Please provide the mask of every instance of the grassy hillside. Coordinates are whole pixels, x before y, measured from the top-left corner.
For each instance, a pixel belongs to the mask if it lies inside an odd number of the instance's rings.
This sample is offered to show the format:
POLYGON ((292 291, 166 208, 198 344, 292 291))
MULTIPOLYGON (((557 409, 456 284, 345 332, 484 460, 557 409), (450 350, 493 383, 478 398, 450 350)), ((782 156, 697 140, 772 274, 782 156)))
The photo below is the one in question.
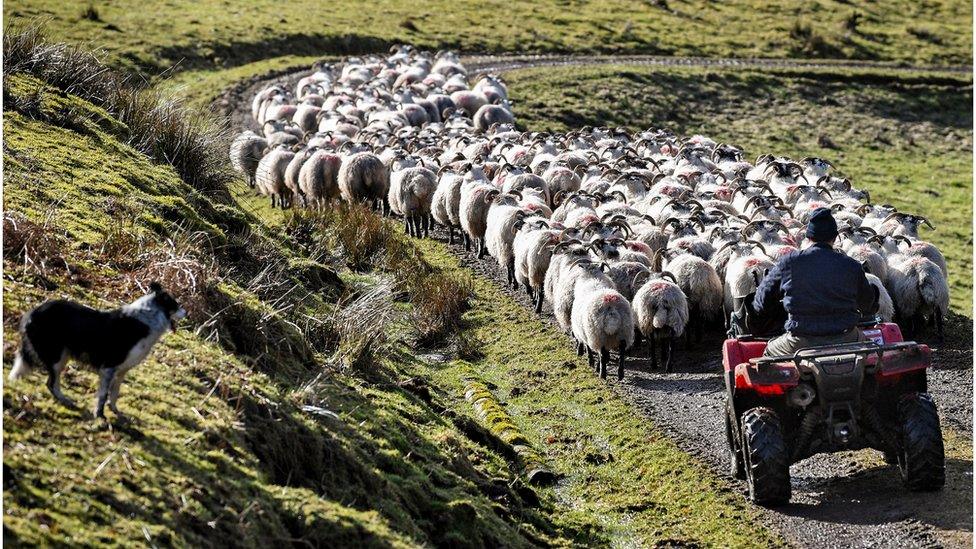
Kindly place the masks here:
POLYGON ((445 47, 467 51, 584 52, 633 52, 675 55, 797 57, 868 59, 925 64, 970 64, 972 46, 972 4, 958 0, 938 0, 921 3, 905 0, 862 2, 831 0, 765 2, 757 0, 659 0, 635 2, 623 0, 545 0, 534 2, 491 1, 464 3, 436 0, 421 3, 398 0, 365 3, 346 0, 330 2, 326 8, 313 0, 230 2, 175 0, 144 2, 129 0, 66 2, 59 0, 13 0, 3 3, 5 21, 15 24, 38 18, 48 19, 54 37, 106 48, 117 63, 154 72, 167 68, 225 67, 281 55, 312 55, 379 51, 397 41, 435 49, 445 47))
POLYGON ((874 202, 895 204, 900 210, 927 215, 937 230, 922 229, 922 237, 936 243, 947 257, 953 310, 970 317, 972 309, 972 196, 973 98, 971 81, 930 75, 899 79, 874 71, 730 71, 619 66, 515 71, 508 75, 509 87, 523 125, 532 129, 564 129, 586 125, 618 125, 630 128, 666 127, 681 135, 702 134, 743 147, 751 158, 766 152, 797 157, 820 156, 829 159, 860 188, 869 189, 874 202))
MULTIPOLYGON (((4 541, 29 545, 99 545, 113 542, 184 546, 303 544, 318 546, 503 546, 605 544, 778 545, 777 537, 755 526, 755 518, 730 488, 639 418, 530 315, 483 282, 475 282, 432 243, 410 244, 398 228, 359 208, 340 209, 324 216, 273 214, 238 181, 228 186, 221 166, 208 167, 206 179, 180 170, 186 159, 223 150, 220 136, 152 94, 112 95, 86 78, 96 68, 72 50, 44 50, 72 63, 11 61, 9 42, 4 45, 4 118, 4 365, 10 364, 18 342, 17 327, 23 313, 49 297, 70 297, 100 308, 114 306, 141 294, 137 284, 160 278, 191 311, 179 332, 166 335, 148 360, 129 376, 119 403, 130 419, 105 423, 55 404, 38 374, 4 386, 4 541), (554 486, 529 484, 528 472, 550 469, 560 481, 554 486), (151 148, 140 138, 152 130, 151 148)), ((95 375, 74 367, 65 374, 66 393, 87 408, 94 394, 95 375)))

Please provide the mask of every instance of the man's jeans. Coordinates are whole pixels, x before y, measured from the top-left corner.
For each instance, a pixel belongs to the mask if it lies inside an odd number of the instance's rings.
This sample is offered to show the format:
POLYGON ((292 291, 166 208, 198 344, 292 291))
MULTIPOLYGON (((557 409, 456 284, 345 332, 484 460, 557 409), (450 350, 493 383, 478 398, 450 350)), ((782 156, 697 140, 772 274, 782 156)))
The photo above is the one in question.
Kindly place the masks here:
POLYGON ((863 340, 862 333, 858 328, 855 328, 841 335, 825 336, 805 336, 795 335, 788 332, 780 336, 769 341, 765 350, 764 356, 791 356, 798 350, 803 348, 845 343, 859 342, 863 340))

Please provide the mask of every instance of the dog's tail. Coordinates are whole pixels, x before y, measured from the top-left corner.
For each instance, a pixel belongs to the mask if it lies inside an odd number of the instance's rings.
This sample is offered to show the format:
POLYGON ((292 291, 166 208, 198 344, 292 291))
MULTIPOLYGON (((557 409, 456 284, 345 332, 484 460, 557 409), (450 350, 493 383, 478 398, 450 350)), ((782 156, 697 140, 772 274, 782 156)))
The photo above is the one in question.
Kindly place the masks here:
POLYGON ((16 355, 13 367, 10 372, 8 378, 11 382, 23 377, 29 373, 36 362, 35 357, 35 351, 25 333, 22 340, 21 346, 16 355))

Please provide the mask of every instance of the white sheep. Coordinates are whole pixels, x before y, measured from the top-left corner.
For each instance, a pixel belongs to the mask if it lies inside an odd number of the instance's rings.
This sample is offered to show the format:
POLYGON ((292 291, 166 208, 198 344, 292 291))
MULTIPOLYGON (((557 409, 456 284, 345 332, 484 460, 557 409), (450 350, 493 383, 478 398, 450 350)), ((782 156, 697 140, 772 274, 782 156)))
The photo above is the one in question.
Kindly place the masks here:
MULTIPOLYGON (((571 311, 571 323, 573 336, 585 346, 590 364, 593 367, 595 359, 599 358, 598 368, 601 379, 606 377, 609 364, 611 351, 618 351, 617 378, 622 381, 624 374, 624 361, 626 352, 633 344, 635 331, 634 313, 627 299, 613 288, 613 284, 605 277, 584 277, 577 281, 574 290, 574 299, 571 311)), ((602 265, 592 263, 581 266, 577 269, 588 271, 600 270, 602 265)))
POLYGON ((652 370, 657 368, 657 347, 660 345, 661 363, 665 372, 671 372, 671 365, 673 342, 682 336, 689 321, 689 309, 686 297, 671 273, 666 272, 646 282, 635 294, 632 303, 639 332, 649 341, 652 370))

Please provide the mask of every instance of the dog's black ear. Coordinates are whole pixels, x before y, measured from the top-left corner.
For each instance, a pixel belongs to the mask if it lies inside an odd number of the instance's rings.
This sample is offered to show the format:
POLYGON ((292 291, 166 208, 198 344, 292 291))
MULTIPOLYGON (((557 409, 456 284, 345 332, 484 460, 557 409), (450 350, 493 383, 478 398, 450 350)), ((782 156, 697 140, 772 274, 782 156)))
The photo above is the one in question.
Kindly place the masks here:
POLYGON ((158 281, 152 281, 149 286, 150 292, 156 294, 160 293, 164 290, 163 289, 161 285, 158 281))

